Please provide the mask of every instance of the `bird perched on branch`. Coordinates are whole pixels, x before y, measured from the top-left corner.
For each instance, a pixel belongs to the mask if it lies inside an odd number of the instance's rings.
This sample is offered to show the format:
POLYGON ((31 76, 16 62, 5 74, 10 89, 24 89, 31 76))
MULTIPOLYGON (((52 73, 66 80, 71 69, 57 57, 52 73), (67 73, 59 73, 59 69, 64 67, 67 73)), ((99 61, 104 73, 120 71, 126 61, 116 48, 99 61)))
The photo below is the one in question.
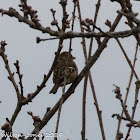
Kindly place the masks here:
POLYGON ((74 61, 72 61, 76 58, 74 57, 68 52, 62 52, 59 57, 57 61, 57 63, 54 70, 53 75, 53 83, 55 84, 51 91, 49 92, 55 94, 57 92, 58 88, 64 85, 66 85, 72 83, 73 83, 73 82, 76 78, 78 74, 78 69, 74 61), (64 80, 65 79, 67 80, 64 80))

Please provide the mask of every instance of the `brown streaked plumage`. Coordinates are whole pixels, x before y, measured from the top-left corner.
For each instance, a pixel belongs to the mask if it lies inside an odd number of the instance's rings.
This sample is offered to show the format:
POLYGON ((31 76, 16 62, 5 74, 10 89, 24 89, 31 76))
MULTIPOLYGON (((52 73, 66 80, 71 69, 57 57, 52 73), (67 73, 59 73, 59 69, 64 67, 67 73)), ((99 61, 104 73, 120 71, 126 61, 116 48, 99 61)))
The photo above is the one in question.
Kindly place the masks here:
POLYGON ((76 58, 74 57, 70 54, 69 56, 69 52, 62 52, 59 57, 57 63, 57 64, 54 70, 53 75, 53 83, 55 84, 51 91, 49 92, 55 94, 57 91, 59 87, 64 85, 64 78, 66 75, 66 85, 72 83, 73 83, 73 82, 77 76, 78 74, 78 69, 74 61, 72 61, 76 58), (68 59, 69 57, 69 61, 68 59))

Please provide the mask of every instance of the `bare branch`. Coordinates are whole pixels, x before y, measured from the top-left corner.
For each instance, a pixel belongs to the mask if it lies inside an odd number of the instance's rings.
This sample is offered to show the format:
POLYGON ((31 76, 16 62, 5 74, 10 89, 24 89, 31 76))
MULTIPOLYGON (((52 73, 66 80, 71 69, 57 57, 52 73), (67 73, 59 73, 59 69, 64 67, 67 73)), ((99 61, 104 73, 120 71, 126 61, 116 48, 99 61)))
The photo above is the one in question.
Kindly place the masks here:
POLYGON ((3 42, 2 40, 1 45, 0 52, 0 56, 1 56, 5 64, 5 67, 9 75, 8 78, 10 80, 14 87, 17 95, 17 97, 19 100, 21 95, 19 90, 18 88, 18 84, 17 86, 15 79, 14 78, 14 73, 12 73, 8 62, 7 55, 5 53, 5 45, 7 45, 4 40, 3 42))
MULTIPOLYGON (((85 38, 95 37, 102 37, 117 38, 121 38, 128 37, 132 35, 139 34, 140 32, 140 28, 139 26, 134 28, 130 30, 121 31, 117 32, 103 32, 105 33, 87 32, 88 33, 74 32, 70 31, 65 33, 63 32, 54 31, 49 28, 51 27, 46 27, 46 28, 40 25, 41 26, 36 25, 35 23, 28 19, 21 16, 15 9, 11 8, 8 11, 1 9, 0 10, 1 13, 4 14, 15 17, 21 22, 23 22, 27 24, 32 28, 42 31, 43 33, 47 33, 51 35, 52 36, 56 36, 62 39, 74 38, 79 37, 77 38, 82 37, 87 37, 85 38)), ((140 42, 139 43, 140 45, 140 42)))

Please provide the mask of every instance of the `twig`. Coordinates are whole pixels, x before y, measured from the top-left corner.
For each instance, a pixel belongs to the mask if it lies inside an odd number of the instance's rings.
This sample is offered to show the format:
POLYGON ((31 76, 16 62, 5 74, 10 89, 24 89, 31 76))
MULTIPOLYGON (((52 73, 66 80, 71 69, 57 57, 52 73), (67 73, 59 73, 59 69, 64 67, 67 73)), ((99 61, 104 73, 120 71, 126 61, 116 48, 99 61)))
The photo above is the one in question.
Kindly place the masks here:
MULTIPOLYGON (((82 139, 85 140, 85 134, 86 126, 85 128, 86 124, 86 115, 85 117, 86 113, 86 91, 87 87, 88 75, 86 75, 85 78, 84 83, 83 98, 83 108, 82 106, 83 110, 83 116, 82 114, 83 119, 81 120, 83 120, 82 127, 82 132, 81 130, 82 135, 82 139)), ((99 10, 101 0, 98 0, 97 4, 96 5, 96 9, 94 19, 93 25, 96 25, 97 17, 99 10)), ((93 43, 93 36, 90 41, 90 46, 89 51, 88 58, 89 60, 91 55, 93 43)), ((94 26, 92 31, 94 32, 95 29, 94 26)), ((94 88, 93 87, 92 91, 93 92, 95 93, 94 89, 93 91, 94 88)), ((91 78, 90 79, 90 83, 94 83, 91 81, 91 78)), ((93 86, 93 84, 91 84, 92 88, 93 86)), ((91 77, 91 73, 90 76, 91 77)))
POLYGON ((9 75, 8 78, 10 80, 14 87, 17 95, 17 98, 20 99, 20 92, 18 88, 18 84, 17 86, 15 79, 14 78, 14 73, 12 73, 8 62, 7 55, 5 53, 5 45, 2 44, 5 44, 5 41, 2 41, 1 44, 0 52, 0 56, 1 56, 5 64, 5 67, 9 75))
MULTIPOLYGON (((82 140, 85 140, 86 124, 86 93, 87 95, 86 91, 87 93, 87 88, 88 74, 86 74, 84 82, 83 94, 83 98, 82 113, 82 131, 81 132, 82 140)), ((83 34, 84 30, 82 26, 82 20, 80 6, 79 0, 77 0, 77 5, 79 17, 81 31, 83 34)), ((86 59, 88 58, 86 48, 86 44, 85 39, 86 38, 82 37, 82 41, 83 51, 85 58, 86 64, 88 60, 86 59)))
MULTIPOLYGON (((124 102, 125 106, 127 101, 127 100, 130 89, 131 84, 133 77, 133 71, 131 70, 130 78, 129 81, 126 94, 124 102)), ((138 49, 138 44, 137 42, 135 54, 133 62, 133 67, 134 69, 137 58, 135 57, 137 57, 138 49)), ((116 137, 117 138, 118 133, 119 135, 121 123, 121 119, 119 119, 118 122, 117 132, 116 137)), ((123 110, 122 108, 121 117, 123 116, 123 110)))
MULTIPOLYGON (((96 25, 97 17, 99 12, 100 4, 101 6, 100 2, 101 4, 101 0, 98 0, 97 5, 96 3, 96 8, 94 18, 93 24, 96 25)), ((89 52, 88 57, 90 58, 92 50, 93 42, 93 37, 91 37, 90 44, 89 52)), ((92 31, 94 32, 95 29, 94 26, 92 31)))
MULTIPOLYGON (((117 38, 121 38, 128 37, 132 35, 135 35, 140 33, 140 28, 139 26, 137 27, 132 28, 134 29, 122 31, 116 32, 106 32, 102 33, 90 32, 85 33, 77 32, 73 32, 69 31, 64 33, 65 32, 60 32, 52 30, 50 27, 43 27, 42 25, 38 26, 32 21, 28 19, 21 16, 15 9, 11 8, 8 11, 1 9, 0 10, 1 13, 4 14, 9 15, 7 16, 15 17, 21 22, 23 22, 27 24, 32 28, 40 31, 44 33, 48 33, 49 35, 58 37, 62 39, 75 38, 84 37, 88 38, 93 37, 102 37, 117 38)), ((138 40, 139 45, 140 45, 140 41, 138 40)))
POLYGON ((21 94, 20 92, 17 84, 16 83, 15 79, 14 78, 14 73, 12 74, 8 61, 7 56, 5 53, 5 48, 6 42, 4 41, 1 42, 0 54, 3 59, 3 60, 5 64, 5 66, 9 74, 8 78, 12 83, 15 89, 17 95, 18 101, 16 108, 14 112, 10 121, 10 125, 13 126, 14 123, 16 118, 18 115, 20 111, 22 106, 23 94, 23 88, 21 78, 22 77, 20 73, 19 66, 20 65, 16 64, 17 72, 19 76, 20 82, 19 81, 21 89, 21 94))
POLYGON ((62 22, 62 30, 64 33, 67 27, 68 29, 68 26, 66 26, 70 23, 67 22, 68 16, 67 12, 66 11, 67 0, 60 0, 60 2, 59 2, 61 5, 63 13, 62 22))
MULTIPOLYGON (((130 1, 131 0, 126 0, 128 1, 122 1, 127 3, 124 5, 128 8, 127 9, 126 11, 126 7, 124 11, 127 13, 130 13, 134 15, 132 16, 136 15, 135 16, 138 14, 134 14, 133 10, 132 12, 132 5, 130 1)), ((128 21, 128 24, 132 29, 136 27, 133 23, 133 20, 127 17, 126 17, 128 21)), ((134 36, 136 39, 139 45, 140 45, 140 37, 138 33, 134 34, 134 36)))
MULTIPOLYGON (((59 106, 57 120, 55 132, 57 135, 59 126, 61 111, 62 109, 63 99, 65 92, 66 83, 67 79, 67 75, 64 75, 64 84, 62 90, 62 95, 60 101, 60 105, 59 106)), ((67 0, 65 1, 61 0, 60 3, 62 7, 63 11, 62 27, 62 29, 64 33, 67 27, 66 24, 67 17, 67 13, 66 10, 67 0)), ((66 66, 69 60, 69 55, 66 63, 66 66)), ((57 140, 57 137, 54 137, 54 140, 57 140)), ((67 66, 64 68, 67 69, 67 66)))
POLYGON ((61 31, 59 25, 58 26, 58 21, 56 20, 55 15, 56 11, 51 8, 50 10, 52 13, 53 17, 53 21, 51 23, 52 26, 56 25, 55 26, 57 27, 58 31, 61 31))
MULTIPOLYGON (((59 108, 58 113, 57 122, 55 132, 57 135, 58 131, 58 130, 60 118, 62 107, 63 102, 63 98, 65 94, 65 90, 67 79, 67 74, 65 74, 64 79, 64 84, 62 90, 62 94, 59 108)), ((71 53, 72 49, 71 50, 72 44, 72 39, 70 39, 69 51, 68 60, 67 58, 65 70, 67 72, 68 65, 69 57, 71 53)), ((75 14, 76 4, 74 3, 73 17, 72 24, 72 30, 71 28, 72 32, 74 27, 75 14)), ((65 7, 65 8, 63 8, 63 16, 66 17, 67 15, 66 16, 66 4, 62 4, 62 8, 63 7, 65 7)), ((67 24, 63 20, 65 19, 63 17, 62 24, 67 24)), ((62 26, 64 29, 65 32, 66 26, 65 25, 62 26)), ((57 140, 57 137, 54 137, 54 140, 57 140)))
POLYGON ((19 5, 19 7, 23 8, 19 10, 23 11, 25 19, 26 18, 28 18, 28 9, 27 0, 19 0, 21 1, 21 5, 19 5))
POLYGON ((30 26, 31 28, 41 31, 43 33, 49 33, 50 35, 54 35, 55 33, 56 37, 59 32, 54 31, 49 28, 51 27, 44 27, 41 25, 39 26, 35 24, 32 20, 29 20, 29 19, 22 16, 14 9, 13 8, 9 8, 9 10, 0 9, 0 13, 2 13, 2 15, 8 15, 8 16, 17 18, 19 21, 19 22, 23 22, 30 26))
POLYGON ((116 11, 119 13, 125 16, 130 20, 134 22, 136 24, 137 24, 138 27, 140 24, 140 20, 136 18, 136 15, 132 12, 128 14, 127 14, 122 11, 116 11))
MULTIPOLYGON (((63 98, 65 94, 65 90, 67 78, 67 76, 64 76, 64 84, 62 90, 62 95, 60 101, 60 103, 58 111, 57 121, 56 126, 55 133, 57 134, 58 133, 58 129, 60 120, 61 110, 62 110, 63 98)), ((57 137, 54 137, 54 140, 57 140, 57 137)))
POLYGON ((39 127, 41 120, 39 116, 34 116, 32 112, 27 112, 29 116, 30 115, 31 116, 34 122, 33 124, 35 128, 36 140, 39 140, 39 127))
POLYGON ((134 69, 133 65, 132 65, 130 60, 129 59, 127 55, 120 42, 118 38, 115 38, 119 45, 128 63, 130 67, 133 72, 134 76, 135 74, 136 79, 139 79, 134 69))
POLYGON ((19 79, 19 83, 21 91, 21 97, 23 97, 23 83, 22 82, 23 74, 20 73, 20 69, 19 62, 17 59, 16 63, 14 63, 15 66, 17 70, 16 74, 17 72, 19 79))
MULTIPOLYGON (((82 139, 85 140, 86 123, 86 91, 87 87, 88 75, 86 75, 85 78, 84 82, 83 97, 83 105, 82 109, 83 107, 82 112, 83 115, 82 116, 82 132, 81 130, 82 139)), ((100 0, 98 0, 96 7, 95 17, 94 20, 93 24, 95 25, 96 23, 96 21, 99 9, 100 4, 100 0)), ((85 40, 84 37, 82 43, 85 56, 85 59, 87 63, 87 55, 85 44, 85 40)), ((90 59, 92 47, 93 37, 91 39, 89 53, 89 57, 88 59, 90 59)), ((93 87, 93 83, 92 81, 90 72, 89 71, 90 78, 90 82, 92 87, 93 87)), ((79 18, 81 22, 81 14, 78 15, 80 15, 79 18)), ((81 26, 81 30, 83 33, 83 29, 82 29, 83 27, 81 26)), ((94 33, 94 29, 95 29, 93 26, 93 31, 94 33)), ((93 90, 91 91, 95 93, 95 91, 93 90)), ((79 8, 79 12, 80 14, 80 10, 79 8)))
MULTIPOLYGON (((138 79, 135 84, 136 84, 135 97, 134 105, 132 109, 132 115, 131 116, 133 120, 135 113, 138 101, 138 95, 140 87, 140 81, 138 79)), ((130 132, 132 127, 129 127, 129 128, 126 135, 125 140, 127 140, 130 135, 130 132)))
POLYGON ((33 100, 31 99, 34 99, 40 92, 45 86, 46 83, 50 77, 54 69, 58 58, 63 46, 62 47, 63 40, 60 39, 57 52, 56 51, 56 56, 55 57, 52 65, 47 75, 44 75, 44 78, 42 82, 38 87, 37 85, 37 88, 34 93, 30 94, 28 94, 28 98, 27 98, 21 103, 23 104, 27 104, 33 100))
MULTIPOLYGON (((103 126, 101 112, 99 108, 98 103, 95 92, 93 83, 90 71, 89 70, 89 74, 88 74, 90 81, 91 86, 94 99, 97 112, 99 120, 99 122, 101 130, 103 140, 107 139, 105 137, 105 135, 103 126)), ((85 38, 82 38, 83 51, 84 53, 86 64, 88 61, 88 60, 86 48, 85 38)), ((85 32, 84 31, 81 23, 82 21, 81 15, 80 8, 79 0, 77 0, 77 2, 79 17, 80 21, 81 33, 85 32)), ((83 125, 82 136, 83 140, 85 139, 85 119, 84 121, 85 117, 85 107, 83 109, 83 116, 84 114, 83 119, 83 125)), ((83 101, 84 107, 85 105, 85 102, 84 104, 85 98, 83 101)), ((87 93, 84 93, 84 99, 86 96, 85 94, 87 93)), ((86 89, 83 90, 86 91, 86 89)), ((87 78, 86 80, 88 80, 87 78)))
POLYGON ((43 39, 39 37, 36 38, 36 43, 40 43, 42 41, 55 40, 60 38, 53 37, 55 38, 51 38, 43 39))
MULTIPOLYGON (((139 121, 137 121, 133 120, 137 105, 138 101, 138 95, 140 87, 140 80, 137 80, 135 84, 136 84, 135 97, 134 105, 132 113, 132 116, 130 116, 127 109, 126 110, 127 107, 122 98, 122 93, 121 95, 120 88, 118 86, 114 86, 117 88, 113 91, 116 93, 116 98, 120 100, 121 104, 122 107, 125 114, 126 118, 125 118, 121 116, 120 115, 118 119, 120 119, 118 120, 122 119, 130 121, 130 123, 126 125, 129 127, 128 132, 125 138, 125 140, 127 140, 130 134, 130 133, 132 126, 136 127, 140 127, 140 125, 139 121)), ((117 140, 118 134, 116 137, 116 140, 117 140)), ((111 116, 114 117, 114 116, 115 115, 111 116)))
POLYGON ((85 140, 86 136, 85 138, 86 130, 86 98, 87 88, 88 74, 85 76, 84 82, 83 95, 83 99, 82 112, 82 129, 81 133, 82 137, 82 140, 85 140))

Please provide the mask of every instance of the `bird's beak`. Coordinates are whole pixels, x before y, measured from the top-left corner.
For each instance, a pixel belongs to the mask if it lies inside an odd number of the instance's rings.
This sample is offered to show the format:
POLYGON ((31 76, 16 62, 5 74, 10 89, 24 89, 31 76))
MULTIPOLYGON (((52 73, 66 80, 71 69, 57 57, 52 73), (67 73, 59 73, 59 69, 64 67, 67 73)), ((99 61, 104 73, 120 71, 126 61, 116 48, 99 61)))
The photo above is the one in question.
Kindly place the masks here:
POLYGON ((76 59, 74 56, 73 59, 76 59))

